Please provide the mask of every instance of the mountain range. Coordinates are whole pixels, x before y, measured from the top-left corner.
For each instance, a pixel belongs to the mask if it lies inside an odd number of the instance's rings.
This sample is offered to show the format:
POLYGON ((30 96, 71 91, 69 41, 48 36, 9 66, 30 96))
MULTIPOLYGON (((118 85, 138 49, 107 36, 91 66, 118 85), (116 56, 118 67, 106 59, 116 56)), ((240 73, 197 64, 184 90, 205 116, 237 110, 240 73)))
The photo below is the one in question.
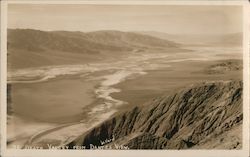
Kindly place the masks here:
POLYGON ((176 49, 180 47, 180 44, 165 39, 161 39, 156 37, 130 32, 112 31, 114 30, 98 31, 85 33, 83 32, 55 31, 44 31, 28 29, 8 29, 8 53, 12 68, 19 68, 35 66, 41 66, 45 64, 51 65, 52 64, 68 64, 80 62, 88 62, 94 60, 101 60, 105 58, 123 55, 128 55, 126 54, 134 50, 141 51, 139 50, 156 49, 176 49))
POLYGON ((194 46, 192 45, 198 46, 196 45, 205 46, 242 46, 243 40, 242 42, 243 37, 243 33, 239 33, 223 34, 171 34, 154 31, 142 31, 140 32, 136 32, 141 34, 153 36, 162 39, 166 39, 189 46, 190 45, 194 46))
POLYGON ((99 53, 104 50, 113 51, 129 50, 135 47, 177 47, 178 44, 170 41, 161 39, 147 35, 144 35, 131 32, 111 31, 112 30, 91 32, 87 33, 79 32, 55 31, 50 32, 28 29, 8 29, 8 43, 10 49, 19 49, 31 51, 40 51, 51 50, 71 52, 78 53, 85 53, 89 54, 94 53, 99 53))
POLYGON ((8 44, 8 67, 13 69, 35 67, 40 66, 64 64, 80 64, 95 61, 101 61, 105 59, 116 58, 127 54, 131 52, 152 51, 152 50, 161 51, 168 53, 182 52, 187 51, 182 47, 191 45, 235 46, 241 46, 242 40, 242 34, 238 33, 221 35, 176 35, 153 31, 135 32, 125 32, 113 30, 106 30, 90 32, 81 32, 77 31, 73 32, 67 31, 45 31, 30 29, 8 29, 8 34, 7 38, 8 44))

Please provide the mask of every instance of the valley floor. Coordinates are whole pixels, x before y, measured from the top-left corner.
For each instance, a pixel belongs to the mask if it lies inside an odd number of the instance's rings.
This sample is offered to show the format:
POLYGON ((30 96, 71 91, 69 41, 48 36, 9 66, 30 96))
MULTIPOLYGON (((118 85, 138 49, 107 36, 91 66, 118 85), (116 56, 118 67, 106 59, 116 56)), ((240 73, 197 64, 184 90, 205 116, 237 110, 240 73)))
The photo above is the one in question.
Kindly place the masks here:
POLYGON ((73 140, 83 133, 89 130, 99 124, 113 115, 138 105, 142 105, 163 94, 170 94, 179 89, 197 83, 208 81, 242 80, 242 71, 239 64, 239 69, 233 69, 225 70, 222 63, 229 62, 237 62, 241 63, 242 59, 240 53, 236 53, 235 56, 224 55, 226 50, 218 50, 211 54, 211 50, 205 50, 202 54, 197 55, 197 52, 181 53, 169 55, 160 53, 156 55, 154 54, 137 55, 112 63, 108 63, 88 64, 87 68, 91 70, 86 73, 86 67, 81 66, 72 68, 58 67, 52 67, 53 71, 60 71, 64 75, 51 76, 44 73, 45 77, 40 79, 40 72, 48 70, 43 68, 38 69, 39 75, 34 76, 34 71, 25 71, 26 78, 21 77, 22 71, 17 71, 13 78, 11 98, 12 100, 13 115, 8 119, 8 147, 11 148, 17 144, 25 149, 25 145, 40 146, 47 148, 47 144, 63 145, 73 140), (218 65, 219 71, 210 74, 206 71, 214 65, 218 65), (32 81, 38 77, 38 81, 32 81))

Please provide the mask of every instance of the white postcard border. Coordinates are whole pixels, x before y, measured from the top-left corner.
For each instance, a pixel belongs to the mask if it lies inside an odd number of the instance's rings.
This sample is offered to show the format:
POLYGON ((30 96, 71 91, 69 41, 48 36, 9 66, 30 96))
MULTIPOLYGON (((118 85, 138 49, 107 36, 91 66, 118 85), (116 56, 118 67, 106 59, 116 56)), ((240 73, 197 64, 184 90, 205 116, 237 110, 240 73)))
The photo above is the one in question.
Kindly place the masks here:
POLYGON ((235 157, 244 157, 249 156, 249 43, 249 23, 248 2, 238 1, 154 1, 150 0, 132 1, 125 1, 120 0, 114 1, 108 1, 104 0, 100 1, 83 1, 79 0, 75 1, 48 0, 35 0, 31 1, 23 0, 10 0, 6 1, 2 1, 1 4, 1 93, 0 97, 1 103, 1 155, 4 157, 35 157, 33 156, 42 157, 54 157, 58 156, 63 157, 69 157, 73 156, 76 157, 80 156, 93 157, 105 157, 109 156, 112 157, 122 156, 120 157, 135 156, 141 156, 146 157, 150 156, 179 157, 199 157, 203 156, 216 157, 220 156, 235 157), (243 59, 243 80, 244 84, 243 89, 243 132, 243 150, 18 150, 6 149, 6 137, 7 107, 6 101, 7 93, 7 47, 7 4, 99 4, 108 5, 112 4, 117 5, 187 5, 241 5, 244 9, 244 23, 243 27, 244 32, 243 47, 244 48, 243 53, 244 58, 243 59))

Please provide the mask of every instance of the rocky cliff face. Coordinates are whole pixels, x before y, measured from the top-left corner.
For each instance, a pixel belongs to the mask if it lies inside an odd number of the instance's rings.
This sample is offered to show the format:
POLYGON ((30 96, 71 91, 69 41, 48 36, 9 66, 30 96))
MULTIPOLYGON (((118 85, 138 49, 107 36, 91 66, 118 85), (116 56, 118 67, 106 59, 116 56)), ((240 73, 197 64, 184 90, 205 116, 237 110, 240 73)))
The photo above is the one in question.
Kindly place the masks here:
POLYGON ((117 145, 124 145, 129 147, 129 149, 215 149, 240 149, 242 145, 241 136, 243 115, 242 108, 242 81, 230 81, 228 82, 217 82, 203 83, 186 88, 171 95, 165 95, 154 100, 140 107, 135 107, 128 111, 119 114, 108 120, 86 133, 70 144, 71 146, 76 145, 86 146, 88 149, 91 144, 98 146, 104 145, 108 146, 117 145), (109 139, 113 139, 105 144, 100 143, 109 139))

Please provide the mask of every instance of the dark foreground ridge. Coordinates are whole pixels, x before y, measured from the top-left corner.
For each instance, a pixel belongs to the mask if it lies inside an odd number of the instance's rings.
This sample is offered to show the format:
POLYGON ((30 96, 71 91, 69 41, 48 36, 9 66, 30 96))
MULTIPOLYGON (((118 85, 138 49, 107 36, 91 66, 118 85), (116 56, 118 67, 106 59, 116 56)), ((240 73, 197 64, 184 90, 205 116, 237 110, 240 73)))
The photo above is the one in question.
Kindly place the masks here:
POLYGON ((97 146, 103 146, 122 145, 127 146, 131 149, 241 149, 242 145, 242 122, 243 118, 242 105, 242 91, 243 85, 242 81, 230 81, 226 82, 215 82, 203 83, 183 89, 171 95, 165 95, 154 100, 140 107, 135 107, 128 111, 118 114, 86 133, 70 144, 70 146, 85 146, 89 148, 91 144, 97 146), (100 143, 106 140, 106 144, 100 143))

